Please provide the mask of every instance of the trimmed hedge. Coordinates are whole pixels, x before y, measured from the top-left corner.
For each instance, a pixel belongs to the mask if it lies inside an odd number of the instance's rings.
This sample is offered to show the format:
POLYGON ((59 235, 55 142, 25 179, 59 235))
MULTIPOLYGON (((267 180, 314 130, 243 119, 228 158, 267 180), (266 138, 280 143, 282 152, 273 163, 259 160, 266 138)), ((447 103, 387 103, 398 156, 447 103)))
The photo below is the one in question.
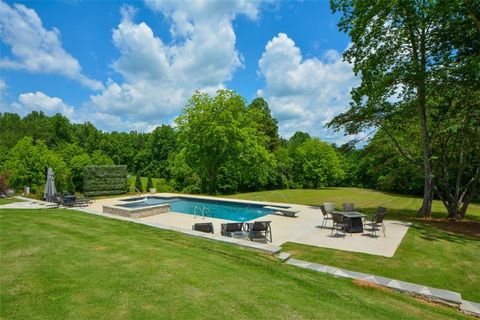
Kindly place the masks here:
POLYGON ((86 196, 113 195, 128 193, 127 167, 126 165, 93 165, 84 167, 84 192, 86 196))

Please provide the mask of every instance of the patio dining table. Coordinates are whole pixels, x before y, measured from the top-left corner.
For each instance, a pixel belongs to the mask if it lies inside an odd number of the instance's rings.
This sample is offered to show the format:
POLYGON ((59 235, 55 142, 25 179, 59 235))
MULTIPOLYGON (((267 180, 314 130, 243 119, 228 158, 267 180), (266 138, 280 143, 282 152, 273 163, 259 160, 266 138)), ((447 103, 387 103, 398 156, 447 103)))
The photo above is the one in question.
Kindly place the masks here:
POLYGON ((352 212, 334 211, 334 213, 340 214, 345 218, 343 219, 348 220, 349 224, 345 227, 345 231, 351 233, 358 233, 363 232, 363 218, 367 216, 359 212, 352 212))

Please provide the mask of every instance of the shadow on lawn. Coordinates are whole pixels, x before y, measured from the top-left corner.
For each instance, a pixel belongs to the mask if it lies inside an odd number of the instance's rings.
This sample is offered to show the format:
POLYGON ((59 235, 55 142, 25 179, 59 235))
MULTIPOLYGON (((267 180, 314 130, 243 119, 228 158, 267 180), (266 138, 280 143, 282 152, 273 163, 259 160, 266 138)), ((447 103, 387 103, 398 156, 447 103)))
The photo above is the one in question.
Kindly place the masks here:
POLYGON ((439 241, 441 240, 461 244, 465 244, 469 243, 473 241, 478 241, 478 238, 473 237, 469 238, 465 237, 466 233, 465 235, 465 229, 464 232, 453 233, 447 230, 444 230, 438 227, 431 225, 427 223, 416 224, 412 224, 411 228, 419 232, 421 238, 425 240, 432 241, 439 241))

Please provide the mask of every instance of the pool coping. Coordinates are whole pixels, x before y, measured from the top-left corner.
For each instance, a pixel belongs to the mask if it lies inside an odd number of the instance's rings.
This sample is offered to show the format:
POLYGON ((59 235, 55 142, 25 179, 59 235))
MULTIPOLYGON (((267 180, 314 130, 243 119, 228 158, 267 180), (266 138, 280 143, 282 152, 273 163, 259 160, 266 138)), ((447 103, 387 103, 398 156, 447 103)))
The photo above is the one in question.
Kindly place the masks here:
POLYGON ((142 218, 154 215, 168 212, 186 214, 196 216, 198 215, 186 212, 179 212, 171 210, 171 206, 170 202, 176 199, 183 200, 188 200, 223 203, 239 205, 247 205, 256 206, 267 211, 263 215, 247 220, 236 220, 213 216, 210 217, 214 219, 225 220, 240 222, 246 222, 258 219, 262 217, 280 212, 287 217, 290 212, 295 214, 299 212, 298 210, 293 210, 292 206, 287 204, 283 205, 272 206, 270 203, 248 202, 242 200, 219 198, 205 196, 185 195, 179 195, 166 193, 162 195, 154 194, 148 194, 140 196, 124 197, 117 199, 117 203, 102 205, 102 212, 105 213, 135 218, 142 218), (144 202, 143 201, 148 198, 155 198, 167 201, 161 203, 148 205, 141 207, 129 207, 125 205, 144 202), (168 207, 168 211, 163 209, 168 207), (276 213, 274 209, 278 209, 276 213), (283 213, 284 211, 288 214, 283 213))

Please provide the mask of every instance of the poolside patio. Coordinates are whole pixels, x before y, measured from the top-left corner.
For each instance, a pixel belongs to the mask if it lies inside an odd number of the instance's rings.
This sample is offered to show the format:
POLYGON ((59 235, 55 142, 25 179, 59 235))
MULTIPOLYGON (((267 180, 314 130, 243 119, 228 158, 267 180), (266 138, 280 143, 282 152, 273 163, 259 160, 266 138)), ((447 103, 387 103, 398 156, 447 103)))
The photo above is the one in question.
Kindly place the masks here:
MULTIPOLYGON (((389 220, 385 220, 385 225, 387 232, 386 238, 380 232, 377 238, 372 237, 369 232, 348 234, 344 237, 334 233, 331 237, 331 220, 323 230, 321 226, 323 218, 319 208, 310 206, 292 204, 236 200, 212 197, 187 195, 190 197, 200 199, 210 199, 234 202, 253 203, 269 206, 281 205, 282 206, 289 205, 292 210, 299 210, 297 216, 293 218, 277 214, 269 214, 256 220, 271 220, 273 238, 272 245, 279 246, 287 242, 294 242, 314 246, 391 257, 395 252, 408 230, 409 224, 404 222, 389 220)), ((201 217, 180 213, 168 212, 137 219, 142 221, 171 226, 187 230, 191 230, 193 223, 210 222, 214 225, 215 234, 220 235, 220 224, 230 222, 226 220, 207 217, 201 217)), ((103 205, 115 205, 126 196, 97 200, 85 209, 102 213, 103 205)), ((176 194, 160 193, 162 194, 147 194, 143 196, 160 196, 165 197, 180 196, 176 194)))

